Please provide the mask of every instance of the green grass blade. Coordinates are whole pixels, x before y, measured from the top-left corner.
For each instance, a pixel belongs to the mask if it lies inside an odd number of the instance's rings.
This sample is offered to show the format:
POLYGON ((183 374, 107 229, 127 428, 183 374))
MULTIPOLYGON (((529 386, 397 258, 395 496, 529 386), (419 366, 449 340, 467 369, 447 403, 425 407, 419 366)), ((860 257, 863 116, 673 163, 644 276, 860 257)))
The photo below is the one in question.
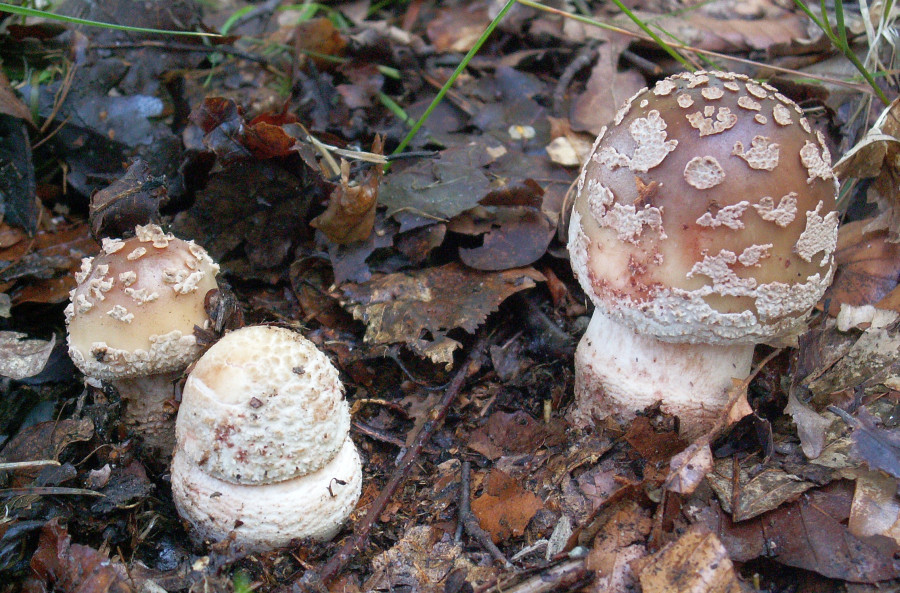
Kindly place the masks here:
POLYGON ((424 113, 413 125, 409 132, 392 154, 397 154, 403 151, 442 100, 459 76, 478 52, 497 26, 516 3, 516 0, 508 0, 503 8, 485 29, 474 45, 465 56, 446 82, 441 88, 424 113))

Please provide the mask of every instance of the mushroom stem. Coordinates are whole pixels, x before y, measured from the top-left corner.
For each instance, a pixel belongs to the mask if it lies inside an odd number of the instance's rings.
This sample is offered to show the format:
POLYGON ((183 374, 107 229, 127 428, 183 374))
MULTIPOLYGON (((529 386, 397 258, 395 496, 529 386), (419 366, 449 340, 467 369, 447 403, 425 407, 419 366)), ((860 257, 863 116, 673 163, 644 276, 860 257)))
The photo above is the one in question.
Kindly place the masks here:
POLYGON ((628 421, 642 410, 660 401, 663 412, 678 416, 681 420, 680 432, 685 438, 692 439, 703 434, 713 426, 728 404, 734 378, 745 379, 750 373, 754 344, 720 345, 663 342, 651 336, 639 335, 596 309, 589 326, 577 348, 575 356, 575 387, 576 405, 570 413, 572 421, 579 426, 589 425, 596 419, 612 415, 619 420, 628 421))
POLYGON ((166 459, 171 458, 175 443, 174 427, 177 409, 173 404, 175 397, 175 384, 182 375, 182 370, 143 377, 111 380, 107 381, 117 390, 125 405, 123 420, 128 430, 142 437, 145 447, 154 450, 166 459))

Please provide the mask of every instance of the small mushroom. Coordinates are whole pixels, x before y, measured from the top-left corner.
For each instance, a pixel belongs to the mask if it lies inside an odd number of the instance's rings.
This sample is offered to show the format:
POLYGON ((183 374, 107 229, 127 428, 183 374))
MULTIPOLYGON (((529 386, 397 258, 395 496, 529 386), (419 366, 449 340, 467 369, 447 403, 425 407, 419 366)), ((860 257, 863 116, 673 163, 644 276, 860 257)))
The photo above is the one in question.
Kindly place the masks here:
POLYGON ((252 552, 284 546, 296 538, 331 539, 339 530, 360 497, 362 475, 360 458, 349 435, 350 417, 338 373, 327 357, 308 340, 293 331, 277 327, 251 326, 227 334, 198 360, 186 381, 176 424, 177 443, 171 471, 172 490, 177 509, 201 538, 218 541, 232 536, 236 544, 252 552))
POLYGON ((136 236, 127 240, 103 238, 101 253, 97 257, 84 259, 66 311, 69 353, 76 366, 88 377, 106 381, 115 387, 126 403, 124 418, 126 425, 144 438, 146 446, 168 456, 174 444, 174 407, 165 403, 174 398, 174 384, 184 369, 200 355, 201 351, 193 333, 195 326, 205 327, 208 321, 203 302, 208 291, 217 288, 216 278, 219 268, 202 248, 191 241, 184 241, 166 233, 157 225, 136 226, 136 236))
POLYGON ((569 250, 573 270, 597 309, 576 353, 576 406, 571 416, 579 426, 610 414, 624 421, 658 401, 665 412, 679 416, 682 435, 693 438, 711 428, 723 412, 734 379, 748 376, 755 343, 789 341, 805 329, 808 315, 832 280, 838 223, 835 202, 837 183, 822 133, 813 131, 799 107, 772 87, 733 73, 699 72, 672 76, 634 95, 617 114, 613 123, 600 133, 579 178, 569 231, 569 250))

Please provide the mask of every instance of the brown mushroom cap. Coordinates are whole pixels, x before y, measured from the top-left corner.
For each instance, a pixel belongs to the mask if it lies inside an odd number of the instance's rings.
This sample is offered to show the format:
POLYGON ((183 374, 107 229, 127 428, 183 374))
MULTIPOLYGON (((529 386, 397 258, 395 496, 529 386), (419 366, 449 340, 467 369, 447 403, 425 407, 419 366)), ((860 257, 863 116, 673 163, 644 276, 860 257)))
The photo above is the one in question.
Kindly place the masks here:
POLYGON ((103 379, 129 378, 182 369, 199 355, 200 350, 193 335, 194 325, 203 326, 207 319, 204 304, 206 292, 217 287, 215 276, 219 268, 200 246, 165 233, 156 224, 136 227, 136 236, 125 241, 104 239, 101 255, 83 260, 66 314, 69 333, 69 353, 76 365, 87 375, 103 379))
POLYGON ((839 215, 834 211, 837 183, 830 166, 831 157, 821 134, 813 132, 798 106, 771 87, 732 73, 701 72, 676 75, 638 93, 620 110, 612 126, 599 136, 580 178, 570 226, 569 248, 573 267, 583 287, 600 310, 637 331, 666 341, 701 343, 754 343, 797 333, 831 281, 839 215))

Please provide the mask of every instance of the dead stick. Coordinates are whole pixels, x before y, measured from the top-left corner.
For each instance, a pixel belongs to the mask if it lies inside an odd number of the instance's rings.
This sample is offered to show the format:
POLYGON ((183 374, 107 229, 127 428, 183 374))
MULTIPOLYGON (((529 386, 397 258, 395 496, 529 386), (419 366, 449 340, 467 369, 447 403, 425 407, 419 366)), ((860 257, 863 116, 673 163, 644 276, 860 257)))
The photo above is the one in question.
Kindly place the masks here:
POLYGON ((475 345, 464 363, 456 373, 449 384, 437 407, 432 411, 431 418, 423 424, 410 447, 399 462, 391 478, 370 507, 365 517, 359 524, 353 534, 337 553, 336 552, 316 575, 314 571, 307 571, 297 583, 301 591, 315 591, 337 575, 343 568, 364 546, 371 531, 387 504, 404 481, 424 447, 441 424, 459 393, 468 375, 469 370, 480 356, 485 346, 485 340, 481 339, 475 345))
POLYGON ((461 480, 460 503, 458 513, 460 523, 463 527, 465 532, 490 553, 494 559, 499 561, 508 569, 512 570, 513 566, 498 547, 494 544, 489 533, 482 528, 471 510, 470 499, 470 476, 471 466, 469 461, 463 461, 461 469, 461 480))

